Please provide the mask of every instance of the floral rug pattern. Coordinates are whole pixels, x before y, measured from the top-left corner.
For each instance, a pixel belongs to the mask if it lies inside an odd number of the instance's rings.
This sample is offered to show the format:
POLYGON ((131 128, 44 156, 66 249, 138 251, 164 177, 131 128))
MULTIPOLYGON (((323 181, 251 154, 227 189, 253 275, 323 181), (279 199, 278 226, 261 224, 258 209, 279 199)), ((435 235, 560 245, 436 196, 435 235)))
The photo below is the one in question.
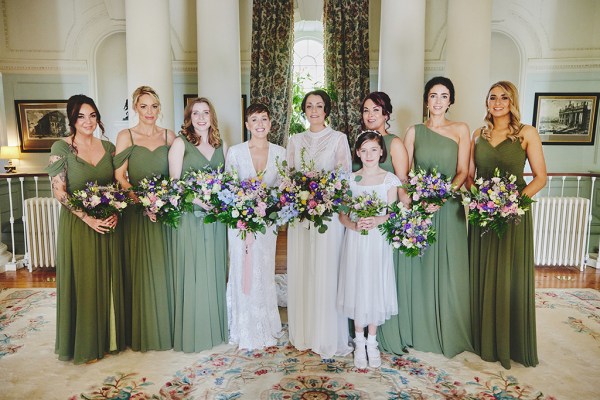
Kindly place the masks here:
MULTIPOLYGON (((552 315, 552 324, 537 330, 541 364, 535 368, 526 368, 517 364, 510 370, 505 370, 497 363, 485 363, 472 353, 463 353, 450 360, 435 354, 414 351, 402 356, 382 354, 383 366, 379 369, 355 369, 351 356, 323 360, 316 354, 309 351, 300 351, 291 346, 284 335, 276 346, 254 351, 237 350, 232 346, 222 345, 210 352, 187 355, 171 351, 139 353, 129 351, 88 366, 75 366, 69 363, 55 362, 58 366, 78 376, 62 388, 64 396, 51 398, 86 399, 216 399, 220 400, 237 399, 285 400, 374 399, 404 400, 413 399, 528 399, 550 400, 566 398, 584 398, 589 393, 597 393, 600 389, 596 382, 589 382, 590 387, 576 393, 585 383, 573 383, 567 388, 556 379, 556 371, 575 368, 571 364, 588 355, 568 346, 579 341, 589 353, 590 361, 600 358, 600 292, 588 289, 576 290, 547 290, 536 291, 538 325, 552 315), (560 340, 564 337, 566 349, 578 353, 564 361, 555 351, 558 343, 545 341, 560 340), (551 336, 539 332, 558 332, 551 336), (562 362, 571 362, 566 369, 562 362), (147 369, 151 364, 155 371, 147 369)), ((37 313, 37 307, 55 303, 55 291, 17 290, 8 293, 0 291, 0 368, 10 367, 9 361, 18 357, 38 330, 44 330, 47 336, 54 321, 37 313)), ((0 375, 0 387, 12 382, 3 382, 0 375)))

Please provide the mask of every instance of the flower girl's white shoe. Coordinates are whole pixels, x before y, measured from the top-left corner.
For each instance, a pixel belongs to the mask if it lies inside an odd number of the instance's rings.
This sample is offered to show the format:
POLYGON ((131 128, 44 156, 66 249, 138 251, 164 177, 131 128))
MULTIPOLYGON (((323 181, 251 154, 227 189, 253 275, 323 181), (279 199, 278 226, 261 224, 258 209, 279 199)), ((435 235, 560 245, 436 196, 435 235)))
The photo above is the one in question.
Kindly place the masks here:
POLYGON ((358 337, 354 339, 355 348, 354 353, 354 364, 356 368, 361 369, 367 369, 367 365, 366 342, 364 336, 362 337, 358 337))
POLYGON ((379 349, 378 348, 378 342, 368 342, 367 340, 366 347, 368 357, 368 361, 369 367, 374 368, 378 368, 380 367, 382 363, 379 349))

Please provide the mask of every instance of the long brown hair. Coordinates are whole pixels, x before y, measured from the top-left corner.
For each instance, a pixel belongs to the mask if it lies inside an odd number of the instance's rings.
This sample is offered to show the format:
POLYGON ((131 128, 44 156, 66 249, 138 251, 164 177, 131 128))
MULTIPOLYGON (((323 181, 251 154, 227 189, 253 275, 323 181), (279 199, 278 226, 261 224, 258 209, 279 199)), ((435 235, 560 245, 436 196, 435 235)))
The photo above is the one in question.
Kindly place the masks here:
POLYGON ((75 143, 76 130, 75 125, 78 119, 80 110, 83 104, 87 104, 92 107, 96 115, 97 124, 100 128, 102 136, 105 136, 105 129, 101 119, 101 115, 93 99, 82 94, 70 96, 67 102, 67 114, 69 123, 69 127, 71 135, 71 142, 70 146, 76 155, 77 153, 77 149, 75 143))
POLYGON ((508 81, 500 81, 493 84, 488 91, 485 101, 486 108, 485 125, 481 129, 481 135, 487 140, 491 140, 491 133, 494 127, 493 118, 488 108, 488 100, 490 93, 494 88, 499 87, 505 91, 509 99, 509 112, 510 118, 509 127, 510 131, 507 137, 514 142, 519 138, 519 133, 522 127, 520 111, 519 106, 518 91, 514 84, 508 81))
POLYGON ((214 108, 211 102, 206 98, 200 97, 192 100, 188 103, 184 111, 184 121, 181 128, 180 134, 185 136, 188 141, 195 146, 199 145, 201 141, 200 137, 196 135, 192 124, 191 117, 193 106, 198 103, 204 103, 208 105, 210 116, 210 125, 208 137, 208 143, 214 148, 221 147, 222 141, 218 127, 218 119, 214 108))

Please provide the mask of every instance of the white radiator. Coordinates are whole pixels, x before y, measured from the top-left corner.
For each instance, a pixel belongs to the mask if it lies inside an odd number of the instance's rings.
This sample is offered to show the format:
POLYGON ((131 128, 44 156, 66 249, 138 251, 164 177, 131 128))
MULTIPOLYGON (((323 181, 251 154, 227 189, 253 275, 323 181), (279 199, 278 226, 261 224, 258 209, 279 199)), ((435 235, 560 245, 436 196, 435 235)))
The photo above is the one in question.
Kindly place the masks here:
POLYGON ((590 199, 575 197, 540 197, 532 205, 532 215, 534 226, 534 253, 535 265, 562 266, 577 266, 583 270, 587 255, 587 243, 589 226, 588 222, 590 207, 590 199))
POLYGON ((49 198, 36 197, 24 200, 24 217, 26 233, 26 250, 28 254, 29 270, 40 267, 56 267, 56 249, 58 229, 59 216, 61 205, 55 198, 49 198))

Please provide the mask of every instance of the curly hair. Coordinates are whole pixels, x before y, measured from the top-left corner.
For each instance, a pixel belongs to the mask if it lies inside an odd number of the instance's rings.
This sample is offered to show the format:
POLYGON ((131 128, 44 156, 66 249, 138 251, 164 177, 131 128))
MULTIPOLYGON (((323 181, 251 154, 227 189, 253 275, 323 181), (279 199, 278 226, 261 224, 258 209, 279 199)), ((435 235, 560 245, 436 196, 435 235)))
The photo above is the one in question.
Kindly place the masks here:
POLYGON ((199 145, 201 141, 200 137, 195 133, 191 118, 192 110, 195 104, 204 103, 208 106, 210 115, 210 125, 208 137, 208 143, 214 148, 221 147, 222 141, 218 127, 218 121, 215 109, 211 102, 206 97, 199 97, 190 101, 187 105, 184 111, 184 121, 181 127, 180 135, 183 135, 189 142, 195 146, 199 145))
POLYGON ((363 100, 361 104, 361 115, 360 122, 362 130, 366 130, 367 128, 364 122, 364 118, 362 117, 362 113, 364 109, 366 101, 370 100, 378 106, 381 107, 382 113, 384 117, 387 117, 385 122, 386 130, 390 128, 389 120, 393 109, 390 98, 385 92, 376 91, 368 94, 363 100))
POLYGON ((494 127, 493 118, 489 110, 488 103, 489 95, 494 88, 499 87, 504 90, 509 99, 509 114, 510 118, 509 127, 510 131, 507 137, 514 142, 519 138, 519 134, 522 127, 518 96, 518 91, 514 84, 508 81, 500 81, 493 84, 488 91, 485 101, 486 107, 485 124, 481 129, 481 135, 487 140, 491 140, 491 133, 494 127))

